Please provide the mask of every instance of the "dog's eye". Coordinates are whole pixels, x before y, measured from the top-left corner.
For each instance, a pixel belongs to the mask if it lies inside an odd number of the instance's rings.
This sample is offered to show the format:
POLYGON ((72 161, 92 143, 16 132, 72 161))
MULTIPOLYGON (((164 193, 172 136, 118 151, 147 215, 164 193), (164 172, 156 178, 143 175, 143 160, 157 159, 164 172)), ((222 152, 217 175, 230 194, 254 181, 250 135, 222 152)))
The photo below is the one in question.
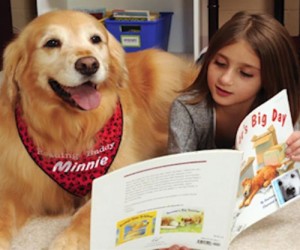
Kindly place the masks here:
POLYGON ((97 44, 101 42, 102 41, 100 37, 101 36, 95 35, 91 37, 91 41, 93 44, 97 44))
POLYGON ((282 184, 282 182, 280 181, 278 181, 278 185, 281 186, 282 184))
POLYGON ((291 174, 291 178, 294 178, 296 176, 293 174, 291 174))
POLYGON ((56 39, 50 39, 52 40, 48 40, 45 44, 44 47, 50 48, 54 48, 62 46, 61 45, 61 44, 60 40, 56 39))

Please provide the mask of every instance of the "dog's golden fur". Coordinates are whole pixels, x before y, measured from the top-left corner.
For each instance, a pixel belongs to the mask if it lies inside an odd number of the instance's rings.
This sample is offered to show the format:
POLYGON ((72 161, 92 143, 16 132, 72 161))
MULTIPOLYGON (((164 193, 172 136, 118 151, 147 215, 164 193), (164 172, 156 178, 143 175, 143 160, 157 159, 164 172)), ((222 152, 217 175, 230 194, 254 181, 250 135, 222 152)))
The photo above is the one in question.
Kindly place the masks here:
POLYGON ((31 215, 51 215, 76 212, 70 226, 55 240, 50 249, 89 249, 89 223, 90 203, 87 198, 78 198, 65 191, 42 171, 36 165, 24 148, 16 128, 15 113, 16 103, 22 107, 23 117, 27 124, 29 134, 37 146, 47 150, 48 154, 56 154, 60 152, 69 152, 80 153, 92 148, 94 134, 108 121, 114 112, 117 100, 120 99, 124 117, 123 136, 118 153, 109 171, 115 170, 128 164, 160 155, 166 154, 168 114, 170 104, 178 93, 176 92, 190 84, 199 71, 193 63, 168 53, 153 49, 126 55, 120 45, 97 20, 87 14, 71 11, 57 11, 43 15, 32 21, 12 43, 6 48, 4 56, 4 76, 0 96, 1 109, 0 118, 0 250, 8 249, 12 238, 31 215), (85 111, 66 102, 56 94, 49 84, 49 79, 55 79, 64 89, 73 88, 87 81, 93 82, 101 96, 100 105, 85 111), (77 60, 84 57, 91 57, 100 64, 97 72, 80 74, 74 65, 77 60))
POLYGON ((278 165, 267 165, 258 170, 256 174, 253 178, 246 178, 242 181, 243 193, 244 198, 242 202, 239 207, 240 208, 244 207, 249 206, 252 200, 259 190, 264 187, 265 188, 269 186, 272 180, 278 176, 278 170, 281 165, 280 164, 278 165))

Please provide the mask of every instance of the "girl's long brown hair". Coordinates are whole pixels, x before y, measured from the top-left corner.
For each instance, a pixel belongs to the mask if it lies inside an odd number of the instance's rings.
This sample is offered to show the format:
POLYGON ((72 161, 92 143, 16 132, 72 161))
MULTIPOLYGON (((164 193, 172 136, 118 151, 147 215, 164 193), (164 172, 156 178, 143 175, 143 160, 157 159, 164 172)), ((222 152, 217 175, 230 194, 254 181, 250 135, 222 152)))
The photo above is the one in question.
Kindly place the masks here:
POLYGON ((207 51, 204 57, 201 71, 195 81, 186 91, 197 91, 190 103, 196 103, 201 101, 206 97, 210 106, 214 104, 207 83, 207 72, 209 64, 219 50, 226 46, 234 43, 242 39, 248 42, 259 58, 261 63, 261 75, 262 87, 255 100, 250 111, 276 94, 283 89, 287 89, 293 123, 297 121, 300 110, 300 86, 299 59, 296 52, 295 45, 287 30, 274 18, 266 14, 251 14, 243 11, 237 13, 218 30, 212 38, 207 51))

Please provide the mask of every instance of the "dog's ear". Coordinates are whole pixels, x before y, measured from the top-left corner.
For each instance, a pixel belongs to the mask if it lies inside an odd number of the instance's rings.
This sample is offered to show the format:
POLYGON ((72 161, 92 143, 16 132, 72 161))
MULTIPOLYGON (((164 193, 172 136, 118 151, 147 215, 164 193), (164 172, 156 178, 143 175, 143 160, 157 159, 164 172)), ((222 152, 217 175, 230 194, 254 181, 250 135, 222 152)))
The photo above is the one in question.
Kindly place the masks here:
POLYGON ((244 178, 242 182, 242 186, 245 186, 247 182, 251 181, 250 180, 249 178, 244 178))
POLYGON ((4 51, 3 62, 3 70, 4 76, 3 81, 4 89, 7 93, 7 95, 12 104, 13 102, 14 104, 18 91, 18 83, 20 80, 20 75, 23 70, 25 66, 27 54, 24 44, 20 40, 20 38, 16 38, 16 39, 9 43, 7 47, 6 47, 4 51))
POLYGON ((118 80, 117 79, 118 85, 118 87, 125 87, 127 86, 128 78, 128 71, 126 66, 125 53, 125 52, 122 46, 121 45, 112 34, 108 31, 107 30, 108 38, 108 45, 110 53, 111 58, 112 56, 112 61, 115 65, 116 68, 117 66, 117 70, 121 72, 116 75, 120 76, 118 80))

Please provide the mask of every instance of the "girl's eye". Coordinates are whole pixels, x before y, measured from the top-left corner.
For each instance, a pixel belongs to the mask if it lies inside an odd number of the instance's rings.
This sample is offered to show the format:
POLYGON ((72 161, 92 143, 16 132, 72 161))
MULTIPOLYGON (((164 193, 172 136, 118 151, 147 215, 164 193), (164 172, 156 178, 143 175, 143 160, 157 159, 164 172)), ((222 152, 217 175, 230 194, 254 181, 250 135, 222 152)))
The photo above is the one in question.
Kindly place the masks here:
POLYGON ((220 67, 225 67, 226 65, 226 63, 222 61, 216 60, 215 59, 215 64, 220 67))
POLYGON ((93 44, 97 44, 101 42, 102 41, 100 37, 101 36, 95 35, 90 38, 92 39, 90 39, 93 44))
POLYGON ((47 41, 44 45, 44 47, 50 48, 54 48, 61 47, 61 41, 57 39, 51 39, 47 41))
POLYGON ((253 75, 245 72, 243 71, 240 72, 243 77, 245 77, 249 78, 253 77, 253 75))

